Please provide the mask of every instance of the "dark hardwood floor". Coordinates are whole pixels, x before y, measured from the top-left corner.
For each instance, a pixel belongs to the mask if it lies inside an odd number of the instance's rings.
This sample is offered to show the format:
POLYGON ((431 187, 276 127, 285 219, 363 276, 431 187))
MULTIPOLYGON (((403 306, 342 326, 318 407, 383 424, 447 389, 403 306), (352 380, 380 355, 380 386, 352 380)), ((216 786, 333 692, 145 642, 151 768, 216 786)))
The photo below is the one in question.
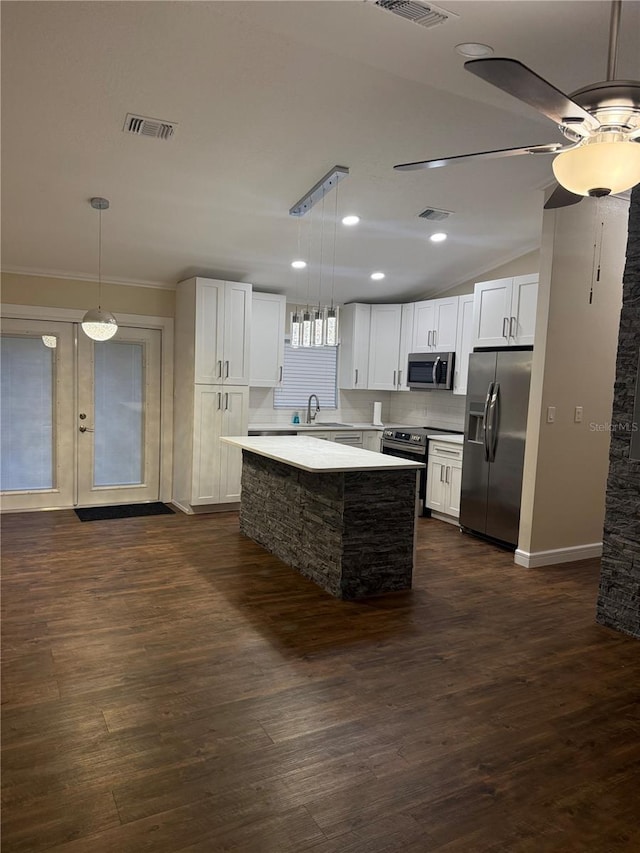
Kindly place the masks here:
POLYGON ((609 853, 640 850, 640 643, 594 624, 597 560, 531 571, 514 566, 511 555, 459 533, 453 526, 421 518, 415 589, 360 603, 338 602, 242 536, 235 513, 193 517, 177 515, 81 523, 70 510, 3 517, 3 853, 50 850, 60 853, 216 853, 220 851, 346 853, 393 851, 609 853))

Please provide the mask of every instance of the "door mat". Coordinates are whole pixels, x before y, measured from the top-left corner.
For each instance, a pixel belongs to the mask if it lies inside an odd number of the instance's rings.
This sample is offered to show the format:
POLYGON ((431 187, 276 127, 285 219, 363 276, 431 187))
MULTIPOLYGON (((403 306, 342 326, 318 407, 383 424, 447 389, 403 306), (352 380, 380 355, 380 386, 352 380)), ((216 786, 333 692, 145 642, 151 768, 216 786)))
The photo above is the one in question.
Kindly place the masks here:
POLYGON ((147 503, 81 508, 75 509, 75 513, 82 522, 90 521, 127 518, 168 514, 173 514, 174 510, 162 502, 147 503))

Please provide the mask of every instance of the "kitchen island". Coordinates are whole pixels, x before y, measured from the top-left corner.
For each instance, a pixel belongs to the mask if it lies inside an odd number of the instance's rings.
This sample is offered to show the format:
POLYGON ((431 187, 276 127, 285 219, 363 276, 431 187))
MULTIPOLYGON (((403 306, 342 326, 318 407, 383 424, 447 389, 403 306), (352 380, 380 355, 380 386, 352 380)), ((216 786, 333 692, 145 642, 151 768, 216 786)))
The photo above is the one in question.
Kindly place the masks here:
POLYGON ((240 531, 339 599, 357 599, 385 592, 411 588, 415 548, 417 475, 424 464, 303 436, 229 436, 220 440, 243 449, 242 488, 240 518, 240 531))

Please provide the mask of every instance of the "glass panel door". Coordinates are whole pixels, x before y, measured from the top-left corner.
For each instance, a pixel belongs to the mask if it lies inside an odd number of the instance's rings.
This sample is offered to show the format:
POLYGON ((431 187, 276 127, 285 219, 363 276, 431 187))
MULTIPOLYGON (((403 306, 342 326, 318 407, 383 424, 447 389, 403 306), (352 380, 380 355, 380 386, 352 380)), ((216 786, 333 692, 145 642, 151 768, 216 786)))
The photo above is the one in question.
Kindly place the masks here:
POLYGON ((2 492, 2 508, 6 510, 29 509, 71 505, 73 501, 74 468, 73 463, 74 439, 73 418, 73 328, 71 324, 37 321, 3 319, 1 335, 0 430, 0 488, 2 492))
POLYGON ((80 332, 78 340, 78 411, 76 428, 78 437, 78 504, 82 506, 113 503, 139 502, 159 499, 160 385, 160 331, 120 327, 115 338, 105 342, 93 342, 80 332))

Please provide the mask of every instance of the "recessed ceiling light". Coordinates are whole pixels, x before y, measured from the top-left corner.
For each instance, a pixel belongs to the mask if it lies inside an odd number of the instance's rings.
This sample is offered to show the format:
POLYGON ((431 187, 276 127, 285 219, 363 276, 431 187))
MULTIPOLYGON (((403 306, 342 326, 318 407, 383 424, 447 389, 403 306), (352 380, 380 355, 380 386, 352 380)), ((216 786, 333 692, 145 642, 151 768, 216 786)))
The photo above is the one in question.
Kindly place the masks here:
POLYGON ((385 278, 385 274, 382 272, 378 271, 371 274, 370 278, 376 281, 381 280, 385 278))
POLYGON ((431 234, 429 239, 433 242, 441 242, 446 240, 448 235, 443 232, 438 232, 431 234))
POLYGON ((342 218, 342 224, 347 226, 351 226, 356 225, 360 221, 360 217, 356 215, 348 215, 342 218))
POLYGON ((487 57, 494 54, 494 49, 489 45, 478 43, 461 43, 455 46, 455 51, 464 57, 475 58, 487 57))
POLYGON ((302 269, 306 268, 307 264, 306 261, 302 260, 294 260, 291 264, 291 266, 295 269, 302 269))

